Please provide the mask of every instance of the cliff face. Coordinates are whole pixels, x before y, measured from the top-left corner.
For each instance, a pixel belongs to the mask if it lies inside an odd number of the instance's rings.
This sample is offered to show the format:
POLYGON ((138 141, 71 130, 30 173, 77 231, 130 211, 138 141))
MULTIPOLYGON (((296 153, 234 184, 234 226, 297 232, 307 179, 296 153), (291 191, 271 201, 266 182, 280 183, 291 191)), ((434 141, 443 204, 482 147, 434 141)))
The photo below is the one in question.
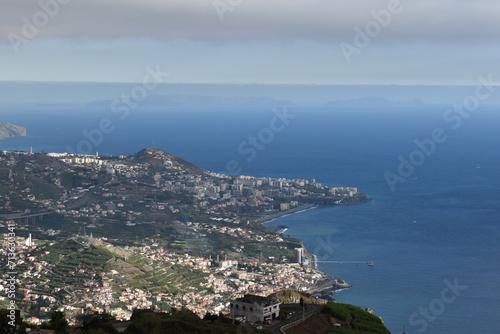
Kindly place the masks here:
POLYGON ((296 304, 300 303, 300 299, 303 299, 304 303, 308 304, 323 305, 327 303, 327 300, 318 298, 308 293, 296 290, 290 289, 284 289, 271 295, 274 298, 278 299, 281 303, 286 304, 296 304))
POLYGON ((19 126, 17 126, 7 122, 3 122, 1 123, 0 124, 0 139, 3 139, 11 137, 22 136, 26 136, 26 128, 19 126))

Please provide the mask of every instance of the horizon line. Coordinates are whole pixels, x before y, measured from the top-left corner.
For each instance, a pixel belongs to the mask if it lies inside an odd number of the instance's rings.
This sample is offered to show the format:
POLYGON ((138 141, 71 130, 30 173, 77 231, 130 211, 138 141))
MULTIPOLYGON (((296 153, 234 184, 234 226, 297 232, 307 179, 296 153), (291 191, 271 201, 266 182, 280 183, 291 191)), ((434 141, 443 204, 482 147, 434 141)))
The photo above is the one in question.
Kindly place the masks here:
MULTIPOLYGON (((223 85, 246 86, 304 86, 382 86, 391 87, 395 86, 404 87, 474 87, 478 84, 393 84, 375 84, 363 83, 357 84, 325 83, 286 83, 248 82, 167 82, 169 83, 163 82, 158 85, 223 85)), ((7 84, 11 83, 22 84, 140 84, 140 81, 61 81, 25 80, 0 80, 0 84, 7 84)), ((493 86, 500 87, 500 84, 493 86)))

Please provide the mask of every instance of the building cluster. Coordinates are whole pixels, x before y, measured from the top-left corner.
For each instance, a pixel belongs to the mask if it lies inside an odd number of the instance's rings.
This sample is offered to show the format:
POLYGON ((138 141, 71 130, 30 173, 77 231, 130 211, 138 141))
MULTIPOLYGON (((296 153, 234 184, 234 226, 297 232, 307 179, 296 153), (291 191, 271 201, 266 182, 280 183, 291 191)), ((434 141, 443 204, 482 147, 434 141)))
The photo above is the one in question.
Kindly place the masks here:
MULTIPOLYGON (((81 269, 72 270, 65 273, 55 273, 54 265, 38 259, 35 254, 44 254, 36 245, 40 240, 29 240, 32 246, 27 246, 29 238, 18 238, 16 266, 24 269, 17 278, 19 300, 43 311, 48 312, 55 309, 67 312, 73 324, 76 315, 88 312, 110 312, 119 319, 127 320, 135 309, 145 309, 152 308, 158 311, 166 311, 170 308, 186 307, 202 317, 207 313, 230 313, 230 301, 249 293, 265 297, 282 289, 289 288, 304 291, 316 286, 325 276, 320 272, 300 266, 296 263, 280 264, 255 260, 231 260, 221 256, 202 257, 170 252, 161 247, 147 246, 125 248, 128 253, 149 262, 151 267, 159 277, 166 278, 172 273, 172 267, 176 265, 191 270, 192 277, 185 277, 184 282, 173 282, 162 291, 153 293, 148 290, 135 287, 129 281, 126 273, 113 269, 106 272, 91 273, 81 269), (68 279, 68 286, 56 287, 52 285, 50 277, 60 276, 64 274, 67 278, 76 277, 86 277, 85 283, 80 286, 72 286, 68 279)), ((2 290, 8 289, 8 274, 2 274, 0 284, 2 290)), ((0 300, 7 300, 4 294, 0 300)), ((106 246, 99 240, 95 240, 100 244, 106 246)), ((39 321, 48 320, 41 317, 39 321)))
POLYGON ((22 201, 32 212, 47 211, 55 212, 74 219, 83 219, 82 224, 96 227, 95 222, 101 218, 105 219, 123 215, 131 222, 149 219, 148 215, 151 211, 178 214, 178 209, 167 200, 156 200, 154 193, 190 194, 194 200, 190 203, 194 209, 211 211, 219 213, 236 213, 243 216, 250 211, 253 217, 294 209, 300 206, 317 202, 333 204, 357 195, 357 189, 341 187, 333 188, 324 186, 314 180, 294 179, 243 176, 231 177, 215 173, 198 170, 194 172, 184 165, 171 160, 170 156, 151 151, 152 158, 159 158, 160 164, 155 171, 151 169, 152 163, 132 160, 124 156, 103 157, 96 155, 81 155, 65 153, 47 153, 50 158, 58 159, 68 167, 62 172, 50 163, 41 164, 36 160, 28 160, 18 167, 16 156, 22 153, 5 152, 0 157, 0 165, 7 167, 0 170, 0 181, 10 186, 20 185, 19 178, 26 179, 26 174, 49 183, 45 187, 53 193, 43 196, 39 196, 40 189, 24 188, 17 191, 12 186, 12 192, 0 195, 0 209, 7 211, 16 209, 11 203, 22 201), (88 198, 102 197, 103 201, 89 203, 88 198), (137 196, 142 196, 142 200, 137 200, 137 196), (78 185, 74 185, 76 178, 78 185))
MULTIPOLYGON (((243 254, 245 242, 269 243, 286 248, 282 235, 251 228, 248 222, 266 215, 271 215, 313 204, 338 203, 359 193, 356 188, 330 188, 312 180, 241 176, 235 177, 204 171, 156 150, 148 150, 140 157, 85 155, 50 153, 45 155, 22 152, 1 152, 0 157, 0 184, 11 190, 0 195, 0 210, 13 214, 0 215, 5 220, 0 225, 11 219, 25 219, 47 213, 57 213, 78 230, 78 238, 94 229, 94 235, 104 235, 99 230, 111 221, 120 221, 124 229, 151 222, 159 217, 170 226, 181 227, 183 235, 197 239, 208 238, 212 234, 223 234, 241 242, 231 250, 243 254), (186 204, 201 217, 187 222, 179 207, 186 204)), ((157 244, 123 247, 127 253, 145 260, 155 275, 170 281, 163 290, 152 293, 149 288, 134 285, 126 274, 118 270, 90 273, 80 268, 74 268, 58 278, 85 277, 85 284, 72 286, 70 278, 66 287, 54 286, 49 278, 59 276, 52 264, 39 259, 36 240, 18 242, 17 266, 21 271, 18 276, 20 302, 28 304, 39 311, 58 309, 75 314, 82 312, 111 312, 121 319, 127 319, 133 310, 139 308, 153 308, 160 311, 173 307, 187 307, 201 316, 208 312, 230 312, 230 300, 244 297, 248 293, 265 297, 284 288, 306 291, 325 278, 324 274, 309 268, 303 249, 295 249, 295 263, 279 263, 242 257, 237 260, 224 258, 196 256, 179 252, 175 253, 157 244), (184 277, 175 280, 175 268, 185 268, 184 277)), ((39 231, 53 236, 62 231, 49 229, 39 231)), ((2 289, 7 288, 7 277, 3 273, 0 284, 2 289)))

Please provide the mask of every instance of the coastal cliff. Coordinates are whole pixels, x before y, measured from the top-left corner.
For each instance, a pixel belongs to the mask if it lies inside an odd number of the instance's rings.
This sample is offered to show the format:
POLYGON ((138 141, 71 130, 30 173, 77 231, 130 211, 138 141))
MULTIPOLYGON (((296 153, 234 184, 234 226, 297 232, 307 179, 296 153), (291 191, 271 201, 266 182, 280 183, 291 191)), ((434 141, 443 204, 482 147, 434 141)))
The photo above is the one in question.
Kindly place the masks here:
POLYGON ((4 122, 0 123, 0 139, 3 139, 13 137, 22 136, 26 136, 26 128, 19 126, 7 122, 4 122))

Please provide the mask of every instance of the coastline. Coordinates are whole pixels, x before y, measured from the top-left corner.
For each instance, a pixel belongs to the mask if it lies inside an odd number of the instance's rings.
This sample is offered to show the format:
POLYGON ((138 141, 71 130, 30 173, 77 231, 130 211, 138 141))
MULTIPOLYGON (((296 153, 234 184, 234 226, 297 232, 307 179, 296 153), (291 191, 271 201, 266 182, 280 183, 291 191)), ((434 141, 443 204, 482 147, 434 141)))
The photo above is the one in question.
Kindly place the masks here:
POLYGON ((336 279, 322 272, 323 278, 318 281, 318 286, 311 287, 307 292, 316 297, 327 300, 332 301, 336 300, 331 296, 334 292, 342 290, 351 288, 352 286, 343 280, 341 279, 336 279))
MULTIPOLYGON (((308 268, 316 271, 321 274, 322 278, 318 280, 317 284, 314 286, 310 286, 307 292, 316 297, 330 301, 336 300, 331 295, 336 291, 350 288, 353 287, 342 279, 336 279, 325 273, 317 269, 317 256, 314 254, 309 252, 305 246, 302 240, 301 241, 302 246, 304 249, 304 254, 309 260, 308 268)), ((279 218, 317 208, 320 205, 308 204, 297 207, 293 209, 264 216, 254 220, 257 222, 265 226, 264 224, 269 223, 279 218)))
POLYGON ((259 223, 264 224, 268 223, 278 218, 284 217, 293 214, 302 212, 308 210, 313 209, 318 207, 318 205, 312 204, 308 204, 306 205, 298 206, 298 207, 288 210, 271 214, 255 219, 255 221, 259 223))
POLYGON ((322 275, 322 278, 317 281, 317 286, 311 286, 307 292, 316 297, 327 300, 332 301, 336 300, 332 296, 334 292, 345 289, 351 288, 352 286, 343 280, 334 278, 324 272, 317 269, 317 256, 309 252, 305 246, 301 240, 306 256, 309 260, 309 268, 316 271, 322 275))

